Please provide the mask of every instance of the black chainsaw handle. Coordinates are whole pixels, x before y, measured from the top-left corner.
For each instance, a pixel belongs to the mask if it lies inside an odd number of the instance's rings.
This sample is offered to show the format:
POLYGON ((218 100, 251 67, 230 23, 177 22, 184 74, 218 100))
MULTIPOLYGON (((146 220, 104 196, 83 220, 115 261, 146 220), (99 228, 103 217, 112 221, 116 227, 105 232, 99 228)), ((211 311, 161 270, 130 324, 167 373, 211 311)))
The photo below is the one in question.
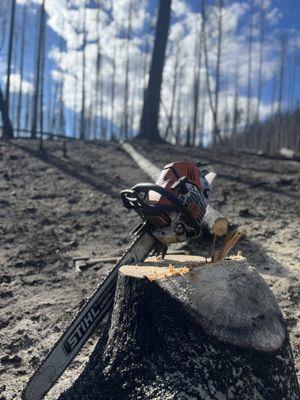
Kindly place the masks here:
POLYGON ((201 233, 199 225, 193 216, 179 200, 177 197, 164 188, 156 184, 150 183, 140 183, 128 190, 123 190, 121 193, 121 197, 124 205, 127 209, 131 209, 140 210, 142 214, 146 214, 150 216, 158 216, 164 213, 174 211, 181 212, 186 221, 196 230, 197 234, 201 233), (149 191, 153 191, 161 195, 167 199, 172 205, 149 204, 145 200, 148 196, 149 191), (143 192, 144 194, 144 198, 140 197, 143 192))

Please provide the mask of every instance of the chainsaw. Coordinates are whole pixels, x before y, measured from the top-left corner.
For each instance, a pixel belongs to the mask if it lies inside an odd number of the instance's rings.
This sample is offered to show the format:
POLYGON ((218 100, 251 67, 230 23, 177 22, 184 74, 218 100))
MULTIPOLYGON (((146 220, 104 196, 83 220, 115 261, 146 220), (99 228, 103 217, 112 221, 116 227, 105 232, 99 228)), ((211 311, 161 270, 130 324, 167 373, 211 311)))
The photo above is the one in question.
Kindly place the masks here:
POLYGON ((134 240, 119 259, 111 271, 82 308, 41 364, 30 380, 22 394, 22 400, 38 400, 43 398, 59 378, 91 335, 94 329, 113 307, 114 298, 119 268, 125 264, 142 262, 148 255, 160 255, 164 257, 170 244, 184 241, 200 235, 200 225, 205 215, 211 184, 216 174, 206 170, 201 162, 173 162, 164 167, 156 184, 142 183, 121 192, 122 204, 128 209, 134 209, 143 221, 133 231, 134 240))

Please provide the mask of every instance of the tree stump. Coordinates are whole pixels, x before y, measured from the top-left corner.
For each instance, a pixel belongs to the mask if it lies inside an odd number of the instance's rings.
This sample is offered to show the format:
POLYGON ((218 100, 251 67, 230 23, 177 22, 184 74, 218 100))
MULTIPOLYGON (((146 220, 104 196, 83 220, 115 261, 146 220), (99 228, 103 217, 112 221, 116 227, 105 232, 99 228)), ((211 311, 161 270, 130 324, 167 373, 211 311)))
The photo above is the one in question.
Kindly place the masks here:
POLYGON ((117 399, 153 399, 254 400, 298 400, 300 396, 291 350, 282 314, 272 293, 259 273, 244 260, 224 260, 209 265, 200 257, 181 255, 168 257, 163 262, 150 259, 141 265, 123 266, 120 270, 112 315, 84 371, 75 383, 60 399, 84 400, 117 399), (169 264, 184 271, 189 267, 189 273, 176 274, 169 264), (164 274, 175 275, 164 278, 164 274))

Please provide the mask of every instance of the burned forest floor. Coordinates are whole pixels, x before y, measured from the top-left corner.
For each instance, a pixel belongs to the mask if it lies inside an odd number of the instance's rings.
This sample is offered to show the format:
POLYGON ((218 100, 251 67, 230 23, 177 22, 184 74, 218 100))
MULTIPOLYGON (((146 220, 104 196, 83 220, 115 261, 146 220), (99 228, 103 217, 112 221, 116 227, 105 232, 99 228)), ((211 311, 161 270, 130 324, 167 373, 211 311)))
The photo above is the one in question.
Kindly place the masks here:
MULTIPOLYGON (((57 340, 76 312, 109 271, 113 264, 108 263, 98 264, 79 273, 74 267, 72 261, 73 257, 85 255, 92 257, 115 257, 122 253, 130 241, 129 233, 139 221, 135 213, 123 209, 119 191, 149 180, 117 143, 83 143, 74 141, 67 144, 67 156, 63 155, 61 141, 46 141, 44 151, 39 150, 38 142, 26 139, 0 143, 0 300, 0 400, 19 399, 23 387, 48 351, 57 340)), ((288 325, 298 376, 300 374, 300 162, 254 156, 230 151, 211 151, 135 141, 134 147, 160 168, 171 161, 193 159, 209 163, 207 168, 217 173, 210 203, 225 214, 234 226, 243 228, 247 234, 237 245, 233 253, 240 251, 268 282, 282 309, 288 325)), ((54 399, 71 384, 82 370, 98 337, 96 332, 46 399, 54 399)), ((190 254, 210 256, 211 239, 205 236, 181 245, 180 249, 190 254)))

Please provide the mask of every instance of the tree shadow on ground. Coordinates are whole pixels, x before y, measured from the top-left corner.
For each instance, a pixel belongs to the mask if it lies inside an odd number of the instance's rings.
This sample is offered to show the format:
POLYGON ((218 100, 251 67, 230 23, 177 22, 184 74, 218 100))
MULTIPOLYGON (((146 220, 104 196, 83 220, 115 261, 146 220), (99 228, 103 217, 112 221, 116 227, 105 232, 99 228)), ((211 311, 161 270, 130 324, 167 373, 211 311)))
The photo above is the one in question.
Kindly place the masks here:
POLYGON ((31 156, 37 158, 46 163, 56 168, 60 171, 67 175, 80 181, 81 182, 90 186, 96 190, 107 194, 114 198, 119 199, 120 195, 118 190, 112 190, 114 180, 103 171, 101 171, 101 174, 93 171, 88 166, 78 162, 69 158, 61 158, 46 151, 43 151, 39 149, 33 149, 22 144, 14 143, 10 143, 11 145, 27 153, 31 156))

